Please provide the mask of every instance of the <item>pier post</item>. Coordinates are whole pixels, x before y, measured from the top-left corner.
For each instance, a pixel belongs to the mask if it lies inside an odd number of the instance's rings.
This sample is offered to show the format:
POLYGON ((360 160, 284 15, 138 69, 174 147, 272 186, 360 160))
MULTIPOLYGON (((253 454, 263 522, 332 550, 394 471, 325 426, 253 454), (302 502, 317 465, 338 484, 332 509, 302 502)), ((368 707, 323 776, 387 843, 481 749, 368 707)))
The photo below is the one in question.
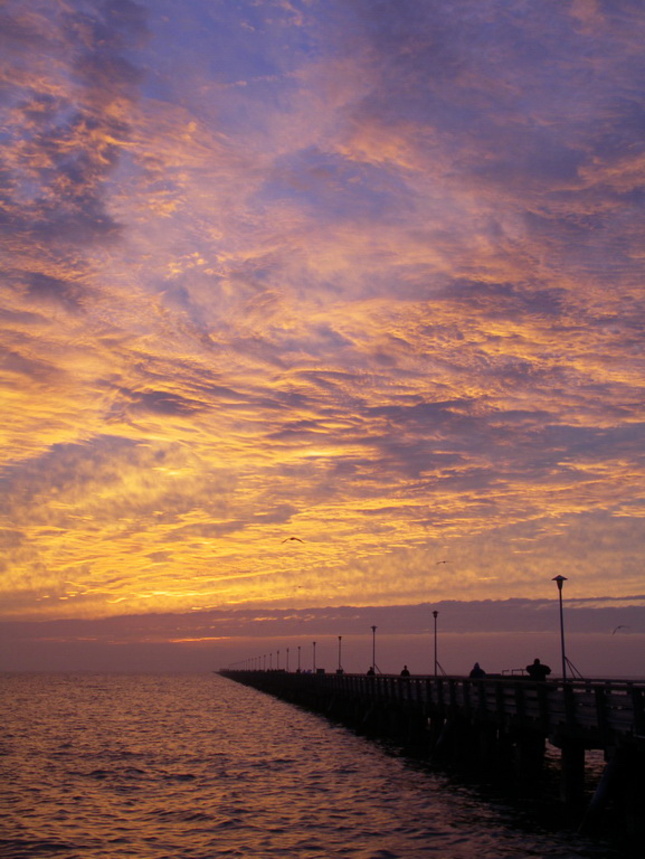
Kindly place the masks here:
POLYGON ((515 762, 516 774, 522 782, 532 779, 541 773, 544 764, 545 752, 545 737, 537 731, 522 731, 518 736, 515 745, 515 762))
POLYGON ((621 768, 620 760, 618 755, 614 755, 607 761, 600 780, 597 786, 591 801, 583 817, 578 830, 581 834, 592 834, 598 827, 606 807, 613 793, 620 776, 619 772, 621 768))
POLYGON ((580 805, 584 800, 585 777, 585 751, 583 743, 573 740, 567 740, 562 743, 561 750, 561 768, 560 797, 562 802, 569 806, 580 805))
POLYGON ((478 726, 478 759, 482 767, 485 771, 496 768, 500 766, 500 745, 497 728, 494 723, 481 722, 478 726))

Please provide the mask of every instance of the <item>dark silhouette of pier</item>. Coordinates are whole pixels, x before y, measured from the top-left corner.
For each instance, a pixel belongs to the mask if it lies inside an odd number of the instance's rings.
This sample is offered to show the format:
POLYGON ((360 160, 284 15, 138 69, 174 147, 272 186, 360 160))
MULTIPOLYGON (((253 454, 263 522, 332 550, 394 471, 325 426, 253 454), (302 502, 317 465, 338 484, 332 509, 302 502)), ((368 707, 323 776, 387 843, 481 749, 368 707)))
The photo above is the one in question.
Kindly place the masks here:
POLYGON ((534 780, 543 768, 547 743, 560 750, 559 801, 577 815, 581 831, 592 832, 601 822, 608 806, 625 831, 641 839, 645 833, 645 683, 598 680, 547 680, 539 683, 522 677, 489 676, 476 679, 458 676, 420 676, 335 674, 250 670, 221 670, 222 675, 289 702, 323 714, 366 733, 398 741, 436 764, 463 764, 489 772, 493 770, 523 782, 534 780), (585 782, 585 753, 590 750, 602 750, 606 765, 593 793, 585 782))

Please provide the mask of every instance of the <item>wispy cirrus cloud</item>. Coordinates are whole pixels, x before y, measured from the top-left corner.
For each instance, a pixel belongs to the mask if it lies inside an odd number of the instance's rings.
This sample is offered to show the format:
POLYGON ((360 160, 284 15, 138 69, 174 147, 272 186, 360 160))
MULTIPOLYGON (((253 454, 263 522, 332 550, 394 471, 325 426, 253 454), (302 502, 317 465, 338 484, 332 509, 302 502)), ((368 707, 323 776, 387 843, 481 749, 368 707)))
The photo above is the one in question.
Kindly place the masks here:
POLYGON ((587 596, 637 591, 643 508, 641 234, 643 18, 635 1, 550 3, 539 9, 489 0, 466 3, 237 3, 78 2, 63 7, 11 2, 5 6, 5 226, 8 238, 2 307, 4 439, 4 587, 12 615, 100 615, 247 604, 280 606, 423 601, 430 588, 438 599, 525 596, 566 566, 587 596), (459 575, 445 577, 434 561, 448 552, 459 575), (281 543, 291 533, 305 543, 281 543))

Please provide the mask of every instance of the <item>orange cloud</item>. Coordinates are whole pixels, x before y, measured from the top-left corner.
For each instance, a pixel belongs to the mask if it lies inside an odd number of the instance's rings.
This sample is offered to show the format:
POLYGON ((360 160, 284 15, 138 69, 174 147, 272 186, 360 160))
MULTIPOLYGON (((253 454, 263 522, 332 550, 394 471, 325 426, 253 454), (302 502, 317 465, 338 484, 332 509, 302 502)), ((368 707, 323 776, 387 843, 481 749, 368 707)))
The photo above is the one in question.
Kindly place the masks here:
POLYGON ((213 52, 208 39, 239 33, 238 12, 217 9, 219 29, 187 41, 152 9, 116 20, 55 9, 45 14, 29 1, 9 4, 7 83, 8 254, 4 267, 0 407, 2 411, 2 597, 9 617, 88 617, 226 606, 383 605, 437 598, 524 596, 567 566, 593 597, 634 593, 642 541, 642 335, 638 120, 630 106, 641 54, 638 34, 590 2, 559 10, 548 22, 532 10, 516 18, 492 0, 468 4, 468 15, 434 5, 411 10, 393 29, 384 6, 369 26, 343 6, 322 22, 314 7, 264 22, 278 42, 249 29, 256 53, 213 52), (450 556, 449 569, 435 568, 437 556, 450 556))

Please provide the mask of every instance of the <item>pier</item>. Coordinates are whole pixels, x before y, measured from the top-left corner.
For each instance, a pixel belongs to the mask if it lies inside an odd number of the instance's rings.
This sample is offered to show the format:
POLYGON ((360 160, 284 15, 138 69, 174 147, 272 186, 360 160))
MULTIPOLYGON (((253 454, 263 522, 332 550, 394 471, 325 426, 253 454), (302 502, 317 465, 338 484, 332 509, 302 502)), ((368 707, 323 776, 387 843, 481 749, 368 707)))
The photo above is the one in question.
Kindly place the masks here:
POLYGON ((457 676, 433 676, 363 675, 338 673, 290 673, 278 670, 221 670, 221 675, 375 736, 392 739, 439 765, 465 765, 512 775, 519 784, 536 778, 544 765, 547 742, 560 751, 559 802, 578 816, 580 830, 589 833, 600 825, 609 806, 626 833, 638 838, 644 835, 645 785, 645 683, 593 680, 550 680, 535 682, 522 677, 490 677, 473 679, 457 676), (602 751, 606 765, 591 795, 585 783, 585 753, 593 749, 602 751))

